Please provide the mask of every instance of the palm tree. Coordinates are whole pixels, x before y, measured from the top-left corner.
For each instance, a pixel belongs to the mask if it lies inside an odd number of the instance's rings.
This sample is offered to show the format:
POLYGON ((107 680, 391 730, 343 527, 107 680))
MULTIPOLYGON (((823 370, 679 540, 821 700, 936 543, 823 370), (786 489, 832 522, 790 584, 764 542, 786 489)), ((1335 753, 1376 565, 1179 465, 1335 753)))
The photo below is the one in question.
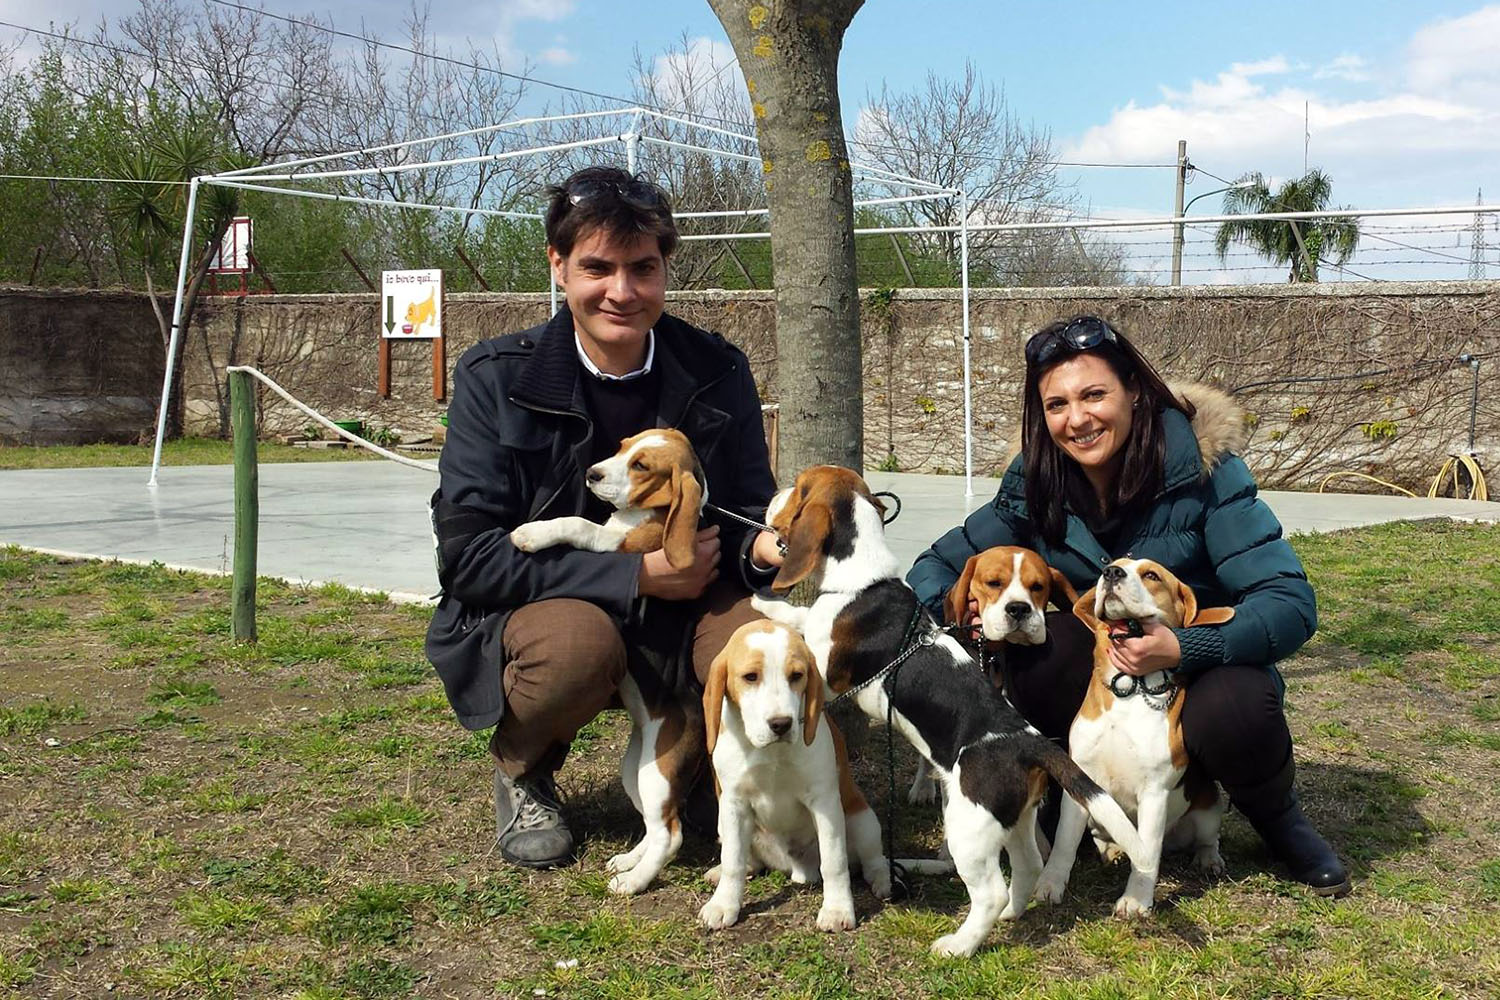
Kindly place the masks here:
MULTIPOLYGON (((1358 244, 1359 230, 1357 221, 1351 217, 1329 219, 1297 220, 1233 220, 1222 223, 1216 232, 1215 247, 1222 263, 1232 242, 1241 242, 1280 265, 1289 267, 1289 282, 1317 282, 1319 263, 1326 259, 1342 265, 1351 258, 1358 244)), ((1224 214, 1257 214, 1327 210, 1331 194, 1331 179, 1320 170, 1312 169, 1300 178, 1288 180, 1273 193, 1259 172, 1246 175, 1235 182, 1245 186, 1232 188, 1226 194, 1223 202, 1224 214)))

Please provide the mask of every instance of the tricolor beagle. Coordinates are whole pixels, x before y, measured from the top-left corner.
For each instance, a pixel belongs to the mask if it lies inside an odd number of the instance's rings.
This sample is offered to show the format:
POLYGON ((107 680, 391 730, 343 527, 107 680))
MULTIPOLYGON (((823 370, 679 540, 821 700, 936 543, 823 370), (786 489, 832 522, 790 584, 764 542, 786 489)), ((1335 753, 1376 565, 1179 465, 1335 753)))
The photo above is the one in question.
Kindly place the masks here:
POLYGON ((968 621, 970 602, 976 604, 983 638, 992 642, 1008 642, 1020 645, 1042 645, 1046 640, 1045 609, 1050 600, 1063 612, 1071 609, 1079 596, 1067 579, 1033 550, 1015 546, 997 546, 970 557, 959 579, 949 593, 946 605, 947 617, 950 622, 961 623, 968 621))
MULTIPOLYGON (((592 551, 648 552, 662 547, 671 566, 681 569, 693 562, 698 519, 706 496, 700 467, 687 437, 673 429, 653 429, 623 440, 617 454, 592 466, 585 476, 591 492, 618 508, 603 526, 576 516, 524 523, 509 534, 517 549, 531 553, 560 543, 592 551)), ((641 892, 677 854, 682 842, 680 811, 690 789, 705 763, 703 718, 696 699, 678 700, 659 683, 640 684, 628 672, 618 691, 632 722, 632 731, 621 767, 622 783, 645 824, 645 835, 630 851, 612 857, 605 866, 613 874, 607 886, 613 892, 626 895, 641 892)))
MULTIPOLYGON (((1194 846, 1196 865, 1214 874, 1223 871, 1217 840, 1224 808, 1212 780, 1188 759, 1182 740, 1180 717, 1186 695, 1163 670, 1137 678, 1113 668, 1108 653, 1111 643, 1138 630, 1138 623, 1154 621, 1168 627, 1221 624, 1234 616, 1231 608, 1199 609, 1193 591, 1154 561, 1123 558, 1105 568, 1096 587, 1079 598, 1073 611, 1095 632, 1094 669, 1085 699, 1070 730, 1069 751, 1084 771, 1106 788, 1139 824, 1140 854, 1130 850, 1133 871, 1115 909, 1119 916, 1137 916, 1151 911, 1162 849, 1194 846)), ((1064 800, 1053 850, 1035 891, 1037 899, 1054 903, 1063 897, 1086 821, 1081 810, 1064 800)), ((1095 836, 1102 854, 1110 855, 1109 836, 1095 836)))
POLYGON ((1014 919, 1024 912, 1043 864, 1035 837, 1035 810, 1051 775, 1130 851, 1139 850, 1135 830, 1117 804, 1058 748, 1025 722, 955 639, 944 633, 899 577, 899 564, 884 540, 881 505, 856 472, 820 465, 802 472, 792 488, 777 493, 769 507, 770 524, 787 543, 787 557, 772 586, 781 591, 807 578, 817 585, 817 597, 809 608, 795 608, 785 602, 757 601, 764 614, 802 630, 832 693, 853 691, 856 702, 872 719, 891 722, 933 766, 944 789, 943 810, 947 847, 970 896, 970 911, 957 932, 935 940, 931 950, 944 955, 971 955, 984 941, 997 918, 1014 919), (1002 848, 1009 852, 1013 881, 1009 890, 999 864, 1002 848))
MULTIPOLYGON (((1045 609, 1050 601, 1064 611, 1070 610, 1078 595, 1067 579, 1033 550, 1015 546, 996 546, 970 557, 945 602, 945 619, 950 624, 967 624, 972 604, 977 610, 982 641, 1040 646, 1046 641, 1045 609)), ((909 803, 930 803, 936 799, 936 783, 924 759, 907 794, 909 803)), ((1000 676, 991 674, 991 682, 999 686, 1000 676)))
POLYGON ((850 860, 857 862, 874 895, 885 900, 891 895, 888 866, 882 850, 880 825, 851 776, 842 736, 822 711, 824 686, 812 654, 801 637, 785 626, 762 620, 739 627, 711 666, 703 700, 709 750, 720 792, 719 831, 722 848, 716 891, 700 912, 700 921, 710 929, 726 928, 738 920, 747 875, 766 866, 788 872, 796 883, 823 882, 824 900, 816 925, 828 931, 854 928, 855 920, 849 873, 850 860))

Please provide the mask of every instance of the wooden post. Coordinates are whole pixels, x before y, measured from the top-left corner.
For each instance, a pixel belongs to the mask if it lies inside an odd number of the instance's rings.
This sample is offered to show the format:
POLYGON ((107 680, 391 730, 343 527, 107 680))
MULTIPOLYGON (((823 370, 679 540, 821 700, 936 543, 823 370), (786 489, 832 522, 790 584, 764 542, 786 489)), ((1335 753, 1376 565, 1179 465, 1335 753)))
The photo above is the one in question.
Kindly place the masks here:
POLYGON ((254 388, 249 373, 233 370, 229 375, 234 458, 234 495, 235 523, 232 592, 232 635, 237 642, 255 642, 257 638, 255 611, 256 597, 258 528, 258 470, 254 388))
POLYGON ((483 276, 470 259, 464 252, 461 245, 456 245, 455 249, 458 256, 477 280, 482 289, 487 292, 491 290, 489 285, 483 276))
POLYGON ((378 357, 377 392, 380 398, 387 399, 391 396, 391 340, 386 337, 379 338, 378 357))
POLYGON ((44 251, 44 246, 38 245, 36 249, 33 262, 27 284, 33 287, 36 283, 37 276, 44 251))
POLYGON ((433 393, 435 401, 444 401, 446 397, 446 377, 445 336, 439 336, 433 340, 433 393))

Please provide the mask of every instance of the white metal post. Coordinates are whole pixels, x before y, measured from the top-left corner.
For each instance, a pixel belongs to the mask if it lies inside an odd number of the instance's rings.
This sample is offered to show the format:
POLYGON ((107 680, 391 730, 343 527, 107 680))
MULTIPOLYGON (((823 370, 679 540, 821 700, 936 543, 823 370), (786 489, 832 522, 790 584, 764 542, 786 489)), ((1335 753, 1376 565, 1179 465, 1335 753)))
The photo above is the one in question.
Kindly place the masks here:
POLYGON ((188 267, 192 251, 194 219, 200 178, 196 176, 191 179, 177 279, 172 322, 160 400, 153 457, 148 487, 155 489, 163 444, 175 362, 181 338, 183 303, 188 267))
POLYGON ((971 375, 971 336, 970 327, 968 213, 968 200, 965 192, 959 192, 961 215, 960 223, 963 351, 964 383, 965 458, 966 498, 973 498, 973 427, 971 375))

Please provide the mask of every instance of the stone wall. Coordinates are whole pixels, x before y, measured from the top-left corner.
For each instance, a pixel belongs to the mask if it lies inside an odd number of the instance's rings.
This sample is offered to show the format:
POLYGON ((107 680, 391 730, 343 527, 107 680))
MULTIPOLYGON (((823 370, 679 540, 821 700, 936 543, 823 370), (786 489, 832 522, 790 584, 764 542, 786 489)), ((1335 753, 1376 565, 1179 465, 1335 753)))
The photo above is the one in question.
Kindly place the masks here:
MULTIPOLYGON (((1467 449, 1474 372, 1456 359, 1465 352, 1481 357, 1476 447, 1488 470, 1500 457, 1500 281, 1169 288, 975 289, 970 309, 976 473, 989 476, 1001 469, 1018 427, 1022 344, 1030 333, 1054 318, 1082 312, 1101 314, 1127 331, 1170 378, 1203 380, 1234 391, 1249 414, 1252 433, 1247 458, 1265 486, 1313 488, 1331 472, 1348 468, 1424 489, 1446 454, 1467 449)), ((227 434, 224 365, 254 364, 327 416, 394 429, 408 439, 429 435, 445 405, 432 398, 431 342, 394 342, 391 398, 376 396, 378 314, 374 294, 210 299, 198 309, 188 330, 183 369, 185 429, 190 433, 227 434)), ((867 295, 863 328, 867 464, 921 472, 961 472, 964 467, 962 309, 955 290, 898 290, 885 309, 867 295)), ((72 347, 118 340, 135 359, 154 357, 155 373, 143 373, 132 391, 98 391, 96 397, 137 399, 131 420, 115 416, 98 422, 114 428, 147 428, 161 361, 153 319, 143 297, 118 294, 0 292, 0 356, 17 372, 24 357, 30 380, 70 363, 57 354, 32 355, 37 335, 20 333, 11 315, 49 302, 53 327, 101 331, 100 338, 62 337, 72 347)), ((720 331, 747 351, 766 399, 773 398, 776 373, 773 293, 705 291, 669 295, 669 309, 696 324, 720 331)), ((449 294, 444 307, 449 367, 476 340, 540 323, 550 312, 546 294, 449 294)), ((297 433, 309 421, 270 393, 261 393, 261 414, 267 433, 297 433)), ((69 384, 86 400, 91 377, 103 388, 105 364, 69 384)), ((8 377, 0 398, 23 396, 8 377)))
POLYGON ((145 296, 121 292, 0 288, 0 444, 72 444, 102 442, 133 442, 154 432, 154 417, 161 389, 164 352, 157 323, 145 296))

